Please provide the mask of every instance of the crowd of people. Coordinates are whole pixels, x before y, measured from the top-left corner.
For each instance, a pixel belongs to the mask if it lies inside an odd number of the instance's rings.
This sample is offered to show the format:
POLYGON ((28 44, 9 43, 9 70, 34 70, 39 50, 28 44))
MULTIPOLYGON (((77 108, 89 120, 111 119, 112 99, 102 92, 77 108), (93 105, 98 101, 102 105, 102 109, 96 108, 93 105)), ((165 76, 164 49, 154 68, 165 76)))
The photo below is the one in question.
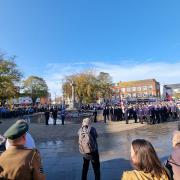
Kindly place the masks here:
POLYGON ((8 118, 23 117, 25 115, 27 115, 40 112, 44 112, 46 108, 46 105, 33 105, 35 106, 29 105, 19 105, 9 106, 5 105, 7 106, 0 106, 0 118, 8 118))
MULTIPOLYGON (((131 146, 130 153, 133 170, 124 172, 121 178, 123 180, 180 180, 180 131, 176 131, 173 136, 172 141, 173 150, 166 162, 162 163, 158 157, 152 143, 144 139, 136 139, 132 141, 131 146)), ((87 180, 87 176, 89 165, 90 160, 94 169, 95 180, 100 180, 101 178, 99 157, 97 141, 98 134, 95 128, 93 127, 89 118, 83 119, 82 126, 78 131, 79 139, 79 150, 83 157, 83 168, 82 173, 81 180, 87 180)))
POLYGON ((162 102, 158 103, 142 103, 125 105, 115 106, 108 106, 104 107, 103 112, 104 120, 105 124, 107 120, 118 121, 125 120, 128 125, 129 119, 134 119, 135 124, 136 123, 139 121, 141 123, 146 122, 149 124, 161 123, 165 122, 169 120, 175 120, 178 118, 180 118, 180 105, 177 104, 173 102, 162 102))
MULTIPOLYGON (((4 136, 0 136, 0 179, 7 180, 42 180, 46 179, 45 175, 41 161, 41 156, 39 152, 36 148, 35 143, 32 137, 28 131, 29 127, 28 123, 24 120, 19 120, 10 127, 7 130, 4 134, 4 136)), ((172 144, 173 149, 167 160, 163 164, 159 159, 153 146, 150 142, 144 139, 136 139, 132 141, 131 146, 130 153, 131 161, 133 166, 133 170, 128 171, 124 171, 120 179, 125 180, 179 180, 180 176, 180 130, 173 133, 172 144)), ((90 118, 86 118, 82 120, 82 124, 78 132, 79 140, 79 150, 82 155, 83 159, 83 166, 81 180, 87 180, 87 177, 90 161, 92 164, 95 176, 95 180, 100 180, 101 178, 98 144, 97 141, 98 135, 97 131, 92 125, 90 118)))

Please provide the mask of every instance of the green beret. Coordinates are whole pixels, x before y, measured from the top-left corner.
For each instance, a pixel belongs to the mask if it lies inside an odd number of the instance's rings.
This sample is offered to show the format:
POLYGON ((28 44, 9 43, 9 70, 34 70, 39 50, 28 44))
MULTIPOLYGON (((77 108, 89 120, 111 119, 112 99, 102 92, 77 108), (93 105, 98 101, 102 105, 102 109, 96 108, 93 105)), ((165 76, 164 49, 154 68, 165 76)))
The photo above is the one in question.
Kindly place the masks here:
POLYGON ((4 137, 6 137, 8 139, 12 140, 16 139, 20 137, 27 132, 29 127, 28 128, 28 123, 22 120, 23 121, 18 121, 14 124, 4 133, 4 137))

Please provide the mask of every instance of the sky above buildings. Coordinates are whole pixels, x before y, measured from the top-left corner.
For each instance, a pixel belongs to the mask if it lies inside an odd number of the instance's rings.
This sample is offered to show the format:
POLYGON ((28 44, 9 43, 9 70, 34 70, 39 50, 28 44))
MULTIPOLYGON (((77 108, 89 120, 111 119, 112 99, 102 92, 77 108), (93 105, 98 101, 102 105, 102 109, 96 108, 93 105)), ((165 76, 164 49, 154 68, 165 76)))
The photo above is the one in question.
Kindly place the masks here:
POLYGON ((180 1, 178 0, 112 0, 32 0, 0 0, 0 51, 5 52, 9 55, 17 55, 16 61, 20 68, 24 73, 24 79, 30 75, 37 75, 43 77, 47 82, 52 95, 61 93, 60 86, 65 75, 67 75, 88 69, 92 69, 97 72, 103 71, 110 73, 114 81, 124 81, 151 78, 155 78, 163 84, 170 83, 180 83, 180 77, 180 1))

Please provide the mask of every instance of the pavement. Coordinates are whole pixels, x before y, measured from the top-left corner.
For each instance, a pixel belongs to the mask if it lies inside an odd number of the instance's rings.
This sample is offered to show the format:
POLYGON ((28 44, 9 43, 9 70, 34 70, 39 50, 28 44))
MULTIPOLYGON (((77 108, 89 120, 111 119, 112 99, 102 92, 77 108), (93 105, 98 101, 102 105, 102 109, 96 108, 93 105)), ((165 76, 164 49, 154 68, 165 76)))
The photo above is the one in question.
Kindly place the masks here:
MULTIPOLYGON (((53 122, 49 121, 50 125, 45 125, 44 120, 45 119, 41 119, 38 121, 34 121, 29 120, 30 125, 30 129, 29 130, 33 137, 36 141, 51 140, 63 140, 70 139, 76 137, 77 137, 77 133, 81 125, 81 124, 74 123, 76 124, 69 123, 64 125, 59 124, 59 119, 57 120, 58 124, 53 126, 53 122)), ((130 120, 128 125, 124 123, 126 122, 125 121, 121 121, 115 122, 109 121, 108 120, 106 124, 101 120, 100 120, 96 123, 92 123, 92 124, 97 130, 99 135, 115 133, 145 126, 146 124, 147 123, 142 124, 138 123, 134 123, 134 121, 130 120)), ((0 133, 3 134, 18 118, 14 119, 7 119, 1 120, 2 122, 0 125, 0 133)))
MULTIPOLYGON (((130 145, 132 140, 138 138, 144 138, 151 141, 157 152, 162 161, 167 158, 170 153, 172 149, 171 142, 173 130, 177 130, 178 123, 177 121, 154 125, 149 125, 145 124, 135 123, 131 120, 129 124, 125 124, 125 121, 115 122, 109 122, 105 124, 101 121, 97 123, 93 123, 93 126, 96 128, 99 135, 98 141, 101 165, 101 174, 102 180, 116 180, 121 178, 123 171, 131 169, 130 158, 130 145)), ((61 179, 66 180, 80 180, 82 168, 82 157, 78 150, 78 141, 77 132, 81 125, 79 124, 52 125, 45 126, 43 122, 35 123, 30 122, 30 132, 35 139, 37 148, 40 150, 43 162, 44 169, 48 180, 57 180, 61 179)), ((16 119, 9 119, 7 120, 3 120, 2 124, 0 124, 0 131, 1 135, 16 119)), ((94 179, 94 175, 91 165, 88 174, 88 180, 94 179)))

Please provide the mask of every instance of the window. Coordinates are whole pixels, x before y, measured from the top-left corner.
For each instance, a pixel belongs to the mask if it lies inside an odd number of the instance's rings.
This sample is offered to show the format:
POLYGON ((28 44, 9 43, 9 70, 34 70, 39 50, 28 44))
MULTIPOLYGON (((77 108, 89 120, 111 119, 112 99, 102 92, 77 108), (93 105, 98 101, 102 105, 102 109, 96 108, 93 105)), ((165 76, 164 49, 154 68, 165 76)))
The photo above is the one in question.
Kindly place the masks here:
POLYGON ((121 92, 125 92, 125 88, 120 89, 123 91, 121 92))
POLYGON ((143 86, 143 90, 146 91, 147 90, 147 86, 143 86))
POLYGON ((152 90, 153 88, 152 84, 151 86, 150 84, 148 87, 149 90, 152 90))
POLYGON ((131 96, 131 94, 125 94, 125 98, 130 98, 131 96))
POLYGON ((136 97, 136 93, 134 93, 133 92, 132 97, 136 97))
POLYGON ((143 97, 147 97, 148 95, 147 91, 146 93, 145 91, 143 94, 143 97))
POLYGON ((136 87, 132 87, 132 91, 136 91, 136 87))
POLYGON ((159 90, 160 89, 160 85, 159 84, 155 87, 159 90))
POLYGON ((127 88, 127 90, 126 88, 127 92, 131 92, 131 88, 127 88))
POLYGON ((137 94, 138 97, 142 97, 142 94, 137 94))
POLYGON ((141 87, 137 87, 137 91, 141 91, 141 87))
POLYGON ((173 92, 176 93, 180 93, 180 88, 176 88, 178 89, 174 89, 173 92))

